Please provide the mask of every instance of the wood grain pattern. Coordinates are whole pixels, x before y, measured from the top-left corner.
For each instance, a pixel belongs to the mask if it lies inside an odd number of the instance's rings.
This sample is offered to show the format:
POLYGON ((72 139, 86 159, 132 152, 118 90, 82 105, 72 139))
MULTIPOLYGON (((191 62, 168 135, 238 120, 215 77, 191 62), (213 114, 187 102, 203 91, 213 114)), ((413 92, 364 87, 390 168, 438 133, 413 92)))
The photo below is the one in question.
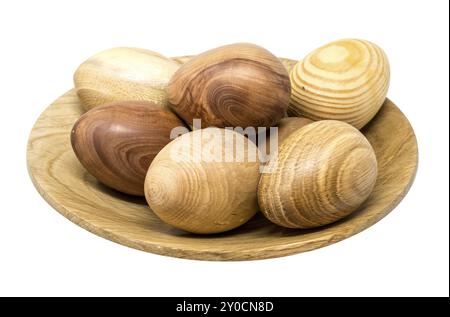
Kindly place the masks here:
POLYGON ((202 119, 202 127, 267 127, 275 125, 284 115, 288 107, 290 96, 290 81, 286 69, 280 61, 268 51, 256 45, 242 43, 223 46, 203 53, 189 60, 175 73, 170 82, 168 88, 169 103, 171 107, 186 123, 191 125, 193 119, 202 119))
POLYGON ((39 118, 31 131, 27 152, 28 169, 32 180, 37 189, 47 202, 68 219, 95 234, 118 243, 144 251, 177 257, 206 260, 242 260, 272 258, 311 250, 329 245, 351 236, 371 226, 390 212, 404 197, 413 181, 417 167, 418 152, 416 139, 413 130, 405 116, 401 112, 391 101, 387 100, 377 115, 362 131, 370 142, 377 156, 379 175, 371 196, 358 210, 342 220, 324 227, 306 230, 286 229, 273 224, 259 214, 242 226, 229 232, 208 236, 200 236, 186 233, 163 223, 148 207, 144 199, 123 195, 102 185, 83 168, 76 158, 70 146, 69 135, 74 123, 84 111, 74 89, 62 96, 46 109, 39 118))
POLYGON ((331 119, 348 122, 359 129, 369 122, 378 111, 386 98, 390 77, 388 60, 384 52, 376 45, 367 41, 350 39, 333 42, 323 46, 312 52, 304 59, 296 64, 290 73, 292 88, 291 102, 288 112, 291 116, 303 115, 315 120, 331 119))
POLYGON ((281 145, 276 159, 271 159, 268 168, 274 172, 262 174, 258 188, 258 200, 261 210, 268 219, 279 225, 290 228, 313 228, 329 224, 346 216, 358 208, 369 196, 375 184, 377 176, 377 161, 373 150, 370 144, 362 134, 354 127, 344 122, 331 120, 325 120, 312 123, 292 133, 281 145))
POLYGON ((287 139, 291 134, 307 125, 311 123, 313 123, 313 121, 307 118, 303 117, 287 117, 282 119, 281 119, 277 126, 278 126, 278 144, 281 145, 285 139, 287 139))
MULTIPOLYGON (((280 60, 282 64, 285 68, 288 73, 290 72, 290 71, 294 66, 297 62, 297 61, 289 59, 283 58, 278 59, 280 60)), ((194 57, 192 56, 178 56, 170 58, 180 64, 183 64, 189 61, 194 57)))
POLYGON ((170 79, 181 64, 152 51, 136 48, 118 47, 101 52, 91 57, 80 65, 74 75, 74 81, 75 87, 85 109, 88 110, 96 106, 117 101, 137 100, 150 101, 165 107, 167 104, 167 96, 165 90, 170 79))
MULTIPOLYGON (((257 135, 257 139, 255 143, 257 143, 262 155, 269 155, 273 152, 276 151, 286 138, 293 133, 298 130, 314 121, 304 117, 285 117, 280 120, 277 125, 278 129, 277 134, 271 134, 269 129, 264 133, 260 134, 265 137, 265 144, 259 141, 260 135, 257 135), (276 140, 276 144, 271 144, 276 140), (264 148, 262 145, 260 144, 264 144, 264 148)), ((268 158, 267 156, 263 162, 267 162, 268 158)))
POLYGON ((125 101, 99 106, 85 113, 75 124, 71 133, 71 143, 75 153, 80 161, 87 170, 100 181, 108 186, 124 193, 144 196, 144 179, 151 162, 161 149, 170 142, 172 129, 179 127, 187 128, 179 118, 169 110, 153 103, 141 101, 125 101))
POLYGON ((255 144, 239 133, 226 129, 209 128, 190 132, 181 136, 164 147, 154 160, 149 168, 145 182, 145 194, 148 204, 158 217, 177 228, 191 232, 205 234, 224 232, 236 228, 249 220, 259 209, 257 203, 257 187, 260 176, 259 171, 258 150, 255 144), (243 147, 235 146, 242 143, 243 147))

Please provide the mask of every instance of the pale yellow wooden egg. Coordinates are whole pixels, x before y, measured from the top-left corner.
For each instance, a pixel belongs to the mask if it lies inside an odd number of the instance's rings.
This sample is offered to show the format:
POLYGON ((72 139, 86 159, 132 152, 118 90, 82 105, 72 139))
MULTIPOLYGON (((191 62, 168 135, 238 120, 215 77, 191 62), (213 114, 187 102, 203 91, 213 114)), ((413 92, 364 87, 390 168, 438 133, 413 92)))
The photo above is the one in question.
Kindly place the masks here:
POLYGON ((214 128, 191 131, 179 137, 163 148, 152 162, 146 176, 144 193, 149 206, 160 219, 175 227, 189 232, 205 234, 223 232, 237 227, 245 223, 258 211, 257 198, 257 186, 260 177, 259 173, 258 150, 255 144, 242 135, 231 130, 214 128))
POLYGON ((74 75, 74 82, 77 93, 80 98, 85 109, 88 110, 96 106, 108 103, 120 101, 134 100, 149 101, 164 107, 167 105, 167 101, 166 88, 169 81, 181 64, 160 54, 148 50, 136 48, 118 47, 101 52, 89 58, 79 66, 74 75))
POLYGON ((327 44, 313 51, 302 60, 298 62, 290 72, 292 90, 290 106, 287 112, 292 116, 305 116, 315 120, 330 119, 344 121, 360 129, 372 119, 385 101, 390 79, 390 71, 388 59, 382 49, 369 41, 353 39, 344 39, 327 44))

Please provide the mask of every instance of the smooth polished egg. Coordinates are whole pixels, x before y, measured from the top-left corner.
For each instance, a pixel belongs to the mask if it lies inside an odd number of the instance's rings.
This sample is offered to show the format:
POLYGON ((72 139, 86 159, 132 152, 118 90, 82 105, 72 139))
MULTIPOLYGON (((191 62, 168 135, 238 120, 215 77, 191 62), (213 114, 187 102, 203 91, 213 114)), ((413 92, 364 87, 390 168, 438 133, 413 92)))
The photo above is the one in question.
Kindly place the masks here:
POLYGON ((275 125, 284 116, 288 106, 290 97, 290 84, 288 72, 279 59, 265 49, 254 44, 240 43, 220 47, 205 52, 189 60, 173 75, 168 87, 169 104, 174 111, 190 125, 194 119, 201 119, 202 127, 267 127, 275 125))
POLYGON ((178 135, 188 131, 184 124, 175 114, 153 103, 138 101, 130 101, 128 102, 121 102, 99 106, 85 113, 74 125, 71 134, 71 141, 73 149, 77 157, 86 170, 104 184, 121 192, 134 195, 144 195, 144 181, 149 165, 162 148, 178 135))
POLYGON ((164 107, 167 105, 167 99, 166 88, 168 83, 172 76, 179 67, 179 63, 158 53, 143 49, 136 48, 118 47, 101 52, 89 58, 79 66, 74 75, 74 82, 77 93, 82 102, 83 106, 87 110, 102 104, 120 101, 135 100, 149 101, 164 107))
POLYGON ((205 234, 223 232, 237 227, 245 223, 258 211, 257 198, 257 186, 259 179, 259 164, 256 145, 243 135, 228 129, 206 128, 185 134, 168 144, 156 157, 149 168, 145 182, 145 196, 150 207, 161 220, 175 227, 189 232, 205 234))

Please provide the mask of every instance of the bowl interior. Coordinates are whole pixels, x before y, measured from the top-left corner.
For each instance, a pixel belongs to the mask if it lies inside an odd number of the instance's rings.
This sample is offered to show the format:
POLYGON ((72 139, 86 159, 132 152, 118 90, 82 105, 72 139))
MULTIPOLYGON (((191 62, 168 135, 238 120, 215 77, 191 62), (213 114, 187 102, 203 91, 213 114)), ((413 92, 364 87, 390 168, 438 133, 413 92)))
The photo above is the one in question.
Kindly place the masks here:
POLYGON ((121 244, 145 251, 172 256, 208 260, 240 260, 276 257, 310 250, 331 244, 357 233, 374 224, 391 211, 404 196, 412 183, 417 166, 417 143, 413 130, 405 116, 391 101, 387 100, 375 118, 362 130, 374 148, 378 161, 379 175, 373 192, 367 201, 356 212, 336 223, 313 230, 299 230, 285 229, 272 224, 259 214, 244 225, 234 230, 224 233, 206 236, 189 234, 165 224, 157 218, 147 205, 144 198, 128 196, 107 188, 87 173, 77 160, 70 145, 70 131, 74 123, 83 112, 80 102, 73 89, 59 98, 42 113, 32 130, 29 140, 27 155, 29 173, 36 187, 43 197, 58 211, 70 220, 93 233, 121 244))

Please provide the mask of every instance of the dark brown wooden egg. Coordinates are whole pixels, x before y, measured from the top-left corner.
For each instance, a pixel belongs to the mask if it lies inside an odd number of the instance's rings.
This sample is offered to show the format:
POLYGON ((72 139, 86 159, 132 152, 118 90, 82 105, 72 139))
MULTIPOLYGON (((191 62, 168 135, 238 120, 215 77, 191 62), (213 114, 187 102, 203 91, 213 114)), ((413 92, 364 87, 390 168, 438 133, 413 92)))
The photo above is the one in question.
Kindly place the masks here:
POLYGON ((202 127, 214 126, 219 127, 265 127, 274 126, 284 115, 289 104, 291 88, 288 72, 279 59, 265 49, 256 45, 243 43, 228 45, 207 51, 193 58, 179 68, 169 83, 168 90, 169 104, 175 112, 190 125, 193 119, 202 119, 202 127))
POLYGON ((71 135, 71 141, 74 152, 83 166, 102 183, 121 192, 134 195, 144 195, 144 181, 149 165, 161 149, 171 141, 171 132, 174 127, 185 127, 184 123, 172 112, 154 103, 139 101, 126 101, 96 107, 84 114, 74 125, 71 135))

